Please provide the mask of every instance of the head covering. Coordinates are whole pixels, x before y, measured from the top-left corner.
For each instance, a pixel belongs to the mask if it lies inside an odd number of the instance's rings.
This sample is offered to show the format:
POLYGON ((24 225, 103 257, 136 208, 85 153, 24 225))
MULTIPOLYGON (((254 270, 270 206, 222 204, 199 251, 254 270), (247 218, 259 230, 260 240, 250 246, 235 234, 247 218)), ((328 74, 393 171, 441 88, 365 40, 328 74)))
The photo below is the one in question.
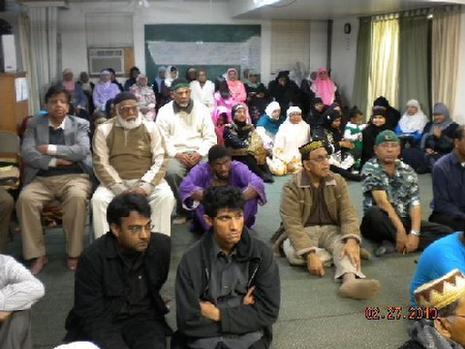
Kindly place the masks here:
POLYGON ((446 121, 448 119, 450 119, 450 114, 448 109, 446 105, 442 103, 436 103, 433 108, 433 115, 443 115, 446 117, 446 121))
POLYGON ((313 140, 309 142, 300 147, 299 148, 299 152, 301 153, 302 157, 304 157, 309 154, 313 151, 320 148, 325 148, 325 146, 324 141, 320 140, 313 140))
POLYGON ((408 114, 407 109, 401 118, 399 124, 400 130, 404 133, 409 133, 422 132, 424 128, 428 122, 428 118, 427 117, 422 110, 420 104, 417 100, 412 99, 406 103, 407 108, 412 107, 417 108, 417 112, 413 115, 408 114))
MULTIPOLYGON (((335 98, 335 92, 337 88, 333 81, 331 80, 329 76, 325 79, 323 79, 318 75, 311 88, 313 92, 314 92, 316 96, 320 97, 325 105, 330 105, 334 102, 335 98)), ((327 72, 327 68, 321 68, 317 71, 320 73, 323 72, 327 72)))
POLYGON ((400 141, 397 135, 391 130, 384 130, 377 135, 375 141, 375 145, 377 146, 383 143, 388 142, 393 142, 400 143, 400 141))
POLYGON ((417 304, 423 307, 434 307, 438 309, 441 309, 465 297, 465 275, 455 268, 454 270, 439 278, 425 284, 417 288, 414 292, 414 296, 417 304))
POLYGON ((127 92, 122 92, 115 96, 115 97, 113 100, 113 105, 117 106, 116 105, 126 100, 133 100, 137 102, 137 98, 133 93, 127 92))
POLYGON ((100 76, 107 75, 111 75, 111 74, 110 70, 106 69, 104 69, 100 71, 100 76))
POLYGON ((331 124, 336 120, 342 117, 339 111, 329 108, 331 109, 326 110, 324 114, 323 115, 323 119, 324 125, 327 129, 331 128, 331 124))
POLYGON ((66 344, 60 345, 54 348, 55 349, 100 349, 96 345, 90 342, 80 341, 76 341, 78 342, 73 342, 66 344))
POLYGON ((182 78, 176 78, 178 79, 173 80, 171 84, 170 90, 173 91, 174 91, 180 88, 190 88, 190 85, 188 81, 182 78))
POLYGON ((159 74, 161 72, 166 72, 166 67, 164 66, 159 66, 158 69, 159 74))
POLYGON ((166 87, 170 88, 173 81, 177 79, 179 75, 179 72, 175 66, 168 66, 167 70, 166 71, 167 74, 166 74, 164 82, 166 87), (176 77, 174 78, 172 78, 170 73, 176 71, 176 77))
POLYGON ((290 106, 287 110, 286 114, 288 118, 292 115, 290 114, 296 113, 300 113, 301 115, 302 111, 301 108, 297 106, 290 106))
POLYGON ((372 108, 372 117, 376 115, 379 116, 383 116, 386 120, 386 117, 387 111, 385 107, 377 105, 372 108))
POLYGON ((390 107, 389 102, 384 96, 381 96, 374 100, 373 106, 381 106, 387 109, 388 108, 390 107))
POLYGON ((236 78, 237 76, 236 80, 239 80, 238 72, 236 68, 232 67, 228 69, 227 69, 225 78, 227 81, 231 81, 229 79, 229 73, 232 71, 236 72, 236 78))
POLYGON ((146 75, 141 73, 137 76, 136 81, 136 83, 139 83, 139 80, 142 79, 146 79, 148 82, 148 79, 146 75))
POLYGON ((239 109, 242 109, 247 110, 247 108, 245 104, 239 103, 235 105, 234 105, 231 110, 231 111, 232 116, 233 120, 236 113, 239 109))
POLYGON ((289 73, 291 73, 287 70, 285 71, 279 71, 279 72, 276 78, 274 79, 277 81, 281 78, 287 78, 285 79, 289 80, 289 73))
MULTIPOLYGON (((272 113, 276 110, 280 110, 280 106, 278 102, 274 101, 270 103, 269 103, 265 109, 265 113, 271 120, 272 118, 273 120, 272 113)), ((279 120, 279 116, 278 114, 278 118, 279 120)), ((274 120, 278 120, 276 119, 274 119, 274 120)))
POLYGON ((65 68, 62 73, 62 75, 71 74, 69 73, 73 74, 73 71, 69 68, 65 68))

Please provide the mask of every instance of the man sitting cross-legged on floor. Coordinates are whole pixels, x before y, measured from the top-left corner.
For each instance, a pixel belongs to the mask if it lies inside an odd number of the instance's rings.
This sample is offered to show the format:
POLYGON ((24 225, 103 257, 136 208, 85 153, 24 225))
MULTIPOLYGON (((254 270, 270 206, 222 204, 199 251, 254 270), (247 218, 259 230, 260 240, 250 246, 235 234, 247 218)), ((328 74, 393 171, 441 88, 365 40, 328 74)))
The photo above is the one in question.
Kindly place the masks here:
POLYGON ((168 311, 159 291, 166 281, 168 275, 170 259, 170 238, 164 234, 152 233, 151 208, 144 195, 131 193, 116 196, 110 203, 107 209, 107 220, 111 231, 98 239, 85 251, 81 257, 75 277, 75 293, 74 306, 66 321, 67 341, 86 340, 93 342, 102 349, 162 349, 166 347, 166 336, 172 333, 165 320, 165 315, 168 311))
POLYGON ((435 163, 432 174, 433 184, 433 211, 428 221, 443 224, 450 227, 454 230, 465 231, 465 126, 461 125, 455 130, 454 145, 454 150, 441 158, 435 163))
POLYGON ((230 185, 239 188, 242 192, 243 197, 245 201, 244 210, 244 222, 247 227, 251 228, 255 222, 258 206, 266 203, 266 198, 263 180, 251 171, 243 163, 236 161, 232 161, 230 151, 222 145, 215 145, 208 151, 208 163, 201 163, 195 166, 184 179, 180 187, 180 196, 184 207, 188 210, 195 210, 195 218, 193 226, 194 231, 199 230, 206 233, 210 228, 210 224, 205 220, 204 216, 205 212, 202 203, 205 191, 208 187, 215 186, 230 185))
POLYGON ((277 320, 280 304, 280 281, 278 267, 273 258, 272 251, 261 241, 252 237, 244 225, 244 198, 240 189, 229 186, 207 188, 204 197, 205 218, 213 228, 185 253, 179 265, 176 280, 176 302, 178 333, 173 339, 172 348, 220 348, 227 349, 268 348, 272 339, 271 326, 277 320))
POLYGON ((374 254, 380 256, 386 253, 393 253, 397 248, 397 252, 412 252, 425 247, 433 241, 446 235, 452 231, 449 227, 421 220, 421 212, 418 181, 418 176, 410 166, 398 159, 401 151, 400 140, 392 130, 385 130, 378 134, 375 141, 375 157, 366 162, 362 170, 363 181, 362 183, 364 215, 361 226, 362 235, 367 239, 381 244, 374 254))
POLYGON ((95 173, 101 183, 92 197, 93 221, 94 232, 96 239, 108 231, 108 225, 106 221, 106 208, 114 196, 124 192, 133 192, 141 194, 148 198, 152 211, 152 220, 156 231, 169 235, 171 231, 171 216, 175 203, 174 195, 164 178, 166 164, 164 142, 156 124, 151 121, 146 120, 140 112, 136 96, 128 92, 124 92, 117 95, 113 101, 116 113, 115 117, 98 126, 93 140, 95 173))
POLYGON ((357 216, 354 208, 350 200, 346 182, 341 176, 330 171, 329 156, 322 141, 315 140, 299 148, 302 158, 304 168, 291 179, 283 188, 282 198, 280 211, 284 227, 283 236, 278 240, 283 242, 283 250, 290 264, 295 265, 305 265, 311 274, 322 277, 325 273, 325 266, 330 266, 332 261, 336 265, 335 280, 341 280, 342 284, 339 289, 339 294, 344 297, 359 299, 367 299, 375 296, 379 290, 380 284, 377 280, 367 279, 361 270, 360 253, 360 245, 361 239, 357 216))
POLYGON ((32 349, 31 330, 31 314, 30 307, 44 296, 44 285, 37 279, 21 264, 9 256, 0 254, 0 348, 5 349, 32 349))

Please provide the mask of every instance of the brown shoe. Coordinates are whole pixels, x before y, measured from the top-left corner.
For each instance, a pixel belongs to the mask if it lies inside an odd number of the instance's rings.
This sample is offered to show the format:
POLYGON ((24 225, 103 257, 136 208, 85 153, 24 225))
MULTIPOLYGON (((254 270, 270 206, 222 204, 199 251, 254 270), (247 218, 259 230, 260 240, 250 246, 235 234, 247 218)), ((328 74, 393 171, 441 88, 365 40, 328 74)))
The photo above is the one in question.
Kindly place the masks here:
POLYGON ((70 271, 75 271, 77 268, 79 258, 78 257, 74 258, 72 257, 68 257, 67 260, 67 266, 70 271))
POLYGON ((31 263, 30 270, 33 275, 36 275, 40 273, 48 262, 48 260, 46 256, 42 256, 35 258, 31 263))

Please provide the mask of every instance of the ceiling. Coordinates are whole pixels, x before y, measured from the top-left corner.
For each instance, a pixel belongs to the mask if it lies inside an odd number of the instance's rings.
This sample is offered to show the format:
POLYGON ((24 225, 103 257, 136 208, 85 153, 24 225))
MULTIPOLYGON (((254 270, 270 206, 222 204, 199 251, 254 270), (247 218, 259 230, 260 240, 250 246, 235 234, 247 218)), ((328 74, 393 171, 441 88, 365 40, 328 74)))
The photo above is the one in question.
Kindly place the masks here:
MULTIPOLYGON (((152 3, 163 2, 181 3, 184 2, 211 2, 216 3, 223 2, 229 2, 231 17, 242 19, 293 19, 302 20, 306 19, 323 20, 355 16, 364 16, 389 13, 418 8, 426 8, 450 4, 465 4, 465 0, 147 0, 152 3), (260 5, 260 3, 268 1, 275 2, 271 5, 260 5)), ((135 0, 60 0, 67 3, 104 2, 124 2, 128 3, 135 0)), ((45 2, 48 0, 7 0, 8 3, 21 2, 45 2)))
POLYGON ((449 4, 465 4, 465 0, 378 0, 279 0, 272 5, 257 7, 256 0, 233 0, 229 2, 235 11, 234 17, 239 18, 287 19, 328 19, 355 16, 363 16, 389 13, 418 8, 426 8, 449 4))

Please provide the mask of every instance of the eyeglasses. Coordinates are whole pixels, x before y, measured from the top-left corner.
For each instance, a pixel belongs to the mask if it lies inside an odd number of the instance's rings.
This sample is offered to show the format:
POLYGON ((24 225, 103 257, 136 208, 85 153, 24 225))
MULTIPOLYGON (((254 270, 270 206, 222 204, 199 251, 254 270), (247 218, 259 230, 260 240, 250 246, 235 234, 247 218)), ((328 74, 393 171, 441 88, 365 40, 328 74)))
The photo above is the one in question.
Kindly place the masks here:
POLYGON ((313 159, 309 159, 310 161, 314 161, 316 163, 322 163, 326 161, 329 161, 331 157, 330 156, 329 154, 325 155, 322 155, 317 157, 313 159))
POLYGON ((134 106, 123 106, 119 107, 119 112, 122 114, 137 113, 138 109, 138 106, 136 105, 134 106))
POLYGON ((149 232, 153 231, 154 227, 155 226, 150 224, 145 226, 139 225, 132 225, 128 227, 128 231, 132 234, 139 234, 143 232, 143 231, 147 231, 149 232))

